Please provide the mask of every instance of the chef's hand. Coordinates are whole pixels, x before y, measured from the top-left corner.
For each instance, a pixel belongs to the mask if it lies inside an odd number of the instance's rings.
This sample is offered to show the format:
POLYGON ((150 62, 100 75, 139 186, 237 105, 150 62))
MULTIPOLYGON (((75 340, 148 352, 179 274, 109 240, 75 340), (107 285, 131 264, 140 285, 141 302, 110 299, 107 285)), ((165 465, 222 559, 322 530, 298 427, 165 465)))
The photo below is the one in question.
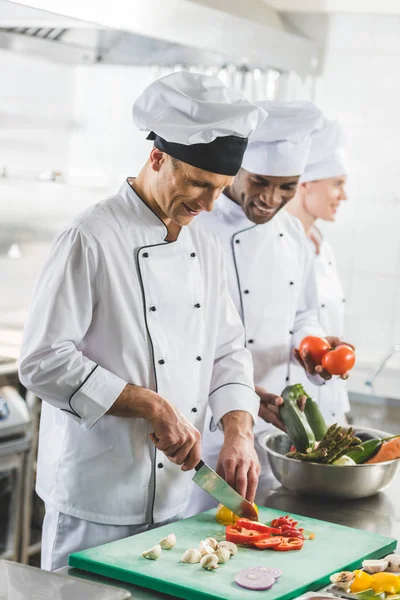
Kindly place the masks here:
MULTIPOLYGON (((325 380, 330 380, 333 376, 321 366, 323 365, 318 365, 313 359, 308 351, 303 351, 301 356, 298 349, 294 349, 294 355, 297 360, 305 370, 305 371, 311 375, 319 375, 325 380)), ((354 351, 355 347, 351 344, 346 342, 335 336, 326 336, 325 340, 326 339, 333 348, 335 348, 341 345, 349 345, 354 351)), ((350 376, 346 373, 341 375, 340 374, 340 378, 345 380, 350 376)))
POLYGON ((252 418, 250 414, 244 411, 233 411, 226 414, 222 419, 222 423, 224 431, 224 443, 220 452, 216 472, 239 493, 250 502, 254 502, 260 471, 260 467, 257 455, 254 446, 254 436, 252 428, 252 418))
POLYGON ((153 391, 143 387, 128 384, 107 413, 119 417, 133 417, 146 419, 152 426, 154 432, 149 435, 156 448, 164 453, 171 462, 181 466, 182 471, 187 471, 192 469, 200 462, 201 456, 200 432, 190 423, 182 413, 160 395, 153 391))
MULTIPOLYGON (((260 398, 260 403, 259 416, 268 423, 270 423, 285 432, 287 431, 284 424, 280 417, 279 406, 283 405, 283 397, 267 392, 264 388, 256 385, 255 390, 260 398)), ((304 411, 305 405, 307 398, 306 396, 302 396, 298 401, 298 403, 300 410, 304 411)))

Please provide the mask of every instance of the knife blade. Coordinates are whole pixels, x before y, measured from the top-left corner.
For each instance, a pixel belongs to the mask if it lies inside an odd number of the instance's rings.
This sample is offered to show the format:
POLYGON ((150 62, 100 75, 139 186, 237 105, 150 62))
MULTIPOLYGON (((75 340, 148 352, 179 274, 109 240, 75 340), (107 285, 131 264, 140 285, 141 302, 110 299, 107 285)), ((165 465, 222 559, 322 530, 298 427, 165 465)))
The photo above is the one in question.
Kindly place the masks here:
POLYGON ((225 506, 235 514, 241 517, 253 520, 258 520, 258 515, 256 509, 244 498, 236 491, 221 477, 210 467, 201 460, 195 468, 195 473, 192 479, 196 484, 220 503, 225 506))

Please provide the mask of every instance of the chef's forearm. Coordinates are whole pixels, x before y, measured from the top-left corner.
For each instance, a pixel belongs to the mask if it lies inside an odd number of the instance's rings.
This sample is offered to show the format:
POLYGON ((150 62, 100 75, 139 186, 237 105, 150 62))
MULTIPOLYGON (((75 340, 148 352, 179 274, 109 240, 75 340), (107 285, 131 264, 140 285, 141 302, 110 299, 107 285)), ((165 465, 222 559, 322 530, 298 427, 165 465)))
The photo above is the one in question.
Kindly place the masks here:
POLYGON ((236 438, 239 436, 245 439, 254 439, 253 428, 253 419, 251 414, 245 411, 240 410, 236 410, 226 413, 221 420, 225 439, 232 437, 236 438))
POLYGON ((149 389, 131 384, 127 384, 120 395, 107 413, 112 416, 136 418, 143 418, 149 420, 157 416, 162 410, 162 404, 164 401, 159 395, 149 389))

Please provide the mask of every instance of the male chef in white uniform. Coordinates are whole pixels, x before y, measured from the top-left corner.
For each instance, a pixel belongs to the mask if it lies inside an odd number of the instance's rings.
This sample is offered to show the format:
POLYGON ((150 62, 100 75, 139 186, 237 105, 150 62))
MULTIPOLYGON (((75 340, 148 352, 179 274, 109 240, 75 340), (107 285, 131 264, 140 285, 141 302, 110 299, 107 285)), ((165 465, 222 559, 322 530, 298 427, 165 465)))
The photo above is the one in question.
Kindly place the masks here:
MULTIPOLYGON (((256 439, 261 439, 264 432, 273 430, 271 423, 284 429, 278 415, 278 406, 283 402, 280 394, 291 381, 291 366, 294 361, 293 351, 306 335, 326 336, 318 321, 318 304, 312 258, 304 230, 299 220, 281 210, 295 194, 300 175, 304 171, 311 143, 311 133, 322 126, 322 112, 311 102, 293 102, 287 103, 267 102, 259 104, 268 111, 268 118, 254 133, 247 148, 241 168, 232 186, 228 187, 217 201, 213 212, 199 216, 199 223, 218 236, 225 251, 229 289, 244 324, 246 333, 246 344, 253 357, 256 389, 261 399, 260 411, 256 429, 256 439)), ((205 460, 214 467, 217 463, 222 439, 209 412, 202 441, 205 460)), ((215 505, 202 490, 194 489, 187 515, 198 513, 215 505)), ((321 385, 330 376, 306 354, 302 357, 298 356, 313 381, 321 385)), ((269 472, 269 466, 266 451, 256 443, 263 476, 269 472)), ((331 343, 338 343, 338 338, 331 337, 331 343)))
POLYGON ((228 293, 222 250, 217 238, 191 221, 203 211, 208 211, 239 170, 248 137, 267 115, 249 102, 236 90, 227 88, 218 78, 183 72, 169 75, 149 85, 133 106, 133 119, 140 130, 147 131, 154 144, 147 161, 137 178, 128 178, 117 194, 85 211, 57 236, 35 290, 25 330, 20 359, 20 377, 23 384, 43 400, 38 459, 37 492, 47 505, 43 529, 42 567, 50 570, 66 565, 69 553, 132 535, 182 515, 193 487, 191 471, 200 460, 200 437, 208 404, 224 438, 220 459, 223 477, 252 502, 259 472, 252 428, 259 409, 259 399, 254 390, 251 354, 245 349, 243 325, 228 293))

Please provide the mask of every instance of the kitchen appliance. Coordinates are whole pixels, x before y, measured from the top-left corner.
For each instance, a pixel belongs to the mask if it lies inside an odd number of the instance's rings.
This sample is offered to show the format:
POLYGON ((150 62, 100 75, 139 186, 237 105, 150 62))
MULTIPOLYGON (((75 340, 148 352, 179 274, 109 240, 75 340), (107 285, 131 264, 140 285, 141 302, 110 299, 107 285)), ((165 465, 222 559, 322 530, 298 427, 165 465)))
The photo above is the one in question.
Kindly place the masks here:
POLYGON ((206 492, 229 509, 236 515, 256 521, 258 518, 258 514, 255 508, 212 469, 201 460, 195 468, 196 473, 193 477, 193 481, 206 492))
POLYGON ((127 600, 132 597, 130 593, 124 590, 96 583, 88 582, 63 575, 46 571, 40 569, 3 560, 0 560, 0 600, 30 600, 34 598, 47 598, 53 600, 127 600))
MULTIPOLYGON (((309 494, 341 499, 357 499, 371 496, 385 489, 393 480, 396 475, 399 466, 400 460, 381 463, 350 466, 327 465, 301 461, 288 458, 284 455, 290 450, 291 442, 288 436, 283 433, 268 434, 264 433, 257 437, 257 444, 267 452, 271 466, 274 475, 282 485, 293 492, 303 494, 309 494)), ((374 433, 376 438, 384 438, 392 435, 378 430, 369 429, 368 433, 374 433)))
MULTIPOLYGON (((238 553, 215 572, 204 571, 199 564, 184 564, 179 561, 186 549, 198 547, 200 541, 210 537, 220 540, 225 539, 225 527, 216 523, 214 510, 108 544, 70 555, 69 564, 73 567, 188 600, 254 600, 255 592, 238 587, 234 582, 235 574, 242 569, 257 565, 279 568, 284 572, 278 582, 267 592, 269 600, 290 600, 307 591, 318 589, 329 583, 330 574, 343 570, 352 570, 361 566, 361 562, 367 558, 380 558, 390 553, 396 546, 396 541, 390 538, 302 516, 292 515, 305 530, 306 535, 314 534, 316 539, 306 540, 301 551, 284 552, 262 551, 244 547, 239 548, 238 553), (155 561, 143 559, 141 553, 151 548, 170 533, 175 533, 177 542, 171 550, 163 551, 160 558, 155 561)), ((266 523, 285 513, 272 509, 260 508, 260 521, 266 523)))
POLYGON ((31 434, 30 427, 31 421, 28 407, 15 388, 10 386, 0 387, 0 516, 0 558, 7 558, 18 561, 21 525, 23 486, 26 463, 31 443, 31 434))

